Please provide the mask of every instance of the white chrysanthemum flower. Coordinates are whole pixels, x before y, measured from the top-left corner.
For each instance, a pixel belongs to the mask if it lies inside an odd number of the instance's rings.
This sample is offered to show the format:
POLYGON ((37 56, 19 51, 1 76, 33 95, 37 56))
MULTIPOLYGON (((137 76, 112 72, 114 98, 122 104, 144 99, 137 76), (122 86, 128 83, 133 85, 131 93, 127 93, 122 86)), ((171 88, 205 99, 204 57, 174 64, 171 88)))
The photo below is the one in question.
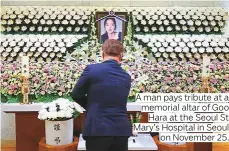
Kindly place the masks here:
POLYGON ((225 47, 223 47, 222 51, 226 53, 228 53, 229 52, 229 48, 225 47))
POLYGON ((160 18, 160 20, 165 20, 166 18, 166 16, 165 15, 161 15, 160 18))
POLYGON ((167 47, 166 50, 166 52, 173 52, 173 48, 171 47, 167 47))
POLYGON ((61 23, 60 22, 59 20, 55 20, 54 23, 55 24, 57 25, 61 23))
POLYGON ((60 14, 57 16, 58 20, 62 20, 64 17, 64 15, 60 14))
POLYGON ((160 47, 162 46, 161 42, 157 42, 156 41, 155 46, 159 48, 160 47))
POLYGON ((200 47, 199 49, 199 53, 204 53, 205 52, 205 48, 204 47, 200 47))
POLYGON ((29 47, 23 47, 23 52, 28 52, 29 51, 29 47))
POLYGON ((174 19, 170 22, 174 25, 178 24, 176 23, 178 22, 174 19))
POLYGON ((67 27, 67 31, 70 31, 68 32, 72 31, 72 27, 67 27))
POLYGON ((169 20, 164 20, 163 23, 164 25, 168 26, 169 24, 169 20))
POLYGON ((65 46, 66 45, 62 42, 59 42, 58 45, 60 48, 65 46))
POLYGON ((43 15, 37 14, 35 16, 36 19, 40 19, 42 16, 43 15))
POLYGON ((140 15, 137 15, 136 19, 138 20, 142 20, 143 18, 143 16, 139 14, 140 15))
POLYGON ((157 58, 161 57, 161 53, 159 52, 158 51, 155 55, 156 59, 157 58))
POLYGON ((171 14, 176 15, 179 13, 175 10, 172 10, 171 14))
POLYGON ((31 47, 30 50, 32 52, 36 51, 36 47, 31 47))
POLYGON ((48 20, 49 19, 49 15, 47 14, 46 14, 43 16, 44 20, 48 20))
MULTIPOLYGON (((157 20, 156 23, 157 25, 161 25, 162 23, 162 21, 161 20, 157 20)), ((163 26, 163 28, 164 28, 164 27, 163 26)), ((164 30, 163 29, 163 31, 164 31, 164 30)))
POLYGON ((135 31, 138 32, 141 30, 140 27, 136 27, 135 31))
POLYGON ((189 48, 194 48, 195 47, 193 42, 188 42, 187 45, 189 48))
POLYGON ((64 17, 66 18, 64 19, 71 20, 72 16, 68 14, 64 17))
POLYGON ((19 31, 20 27, 18 26, 16 26, 12 29, 15 31, 19 31))
POLYGON ((78 15, 74 15, 73 18, 75 20, 79 20, 81 17, 78 15))
POLYGON ((158 52, 158 49, 156 47, 152 47, 151 51, 154 52, 158 52))
POLYGON ((84 15, 82 16, 82 20, 87 20, 88 18, 88 16, 84 15))
POLYGON ((70 20, 70 24, 75 25, 75 20, 70 20))
POLYGON ((52 25, 53 23, 53 21, 51 20, 47 20, 46 24, 47 22, 47 25, 52 25))
POLYGON ((43 52, 42 55, 43 58, 47 58, 48 54, 47 52, 43 52))
POLYGON ((6 47, 6 52, 11 52, 12 51, 12 47, 8 47, 7 49, 6 47))
POLYGON ((68 21, 66 20, 64 20, 63 19, 62 24, 67 25, 68 23, 68 21))
POLYGON ((20 47, 16 46, 16 48, 15 46, 13 50, 15 51, 13 52, 19 52, 20 51, 20 47))
POLYGON ((14 21, 10 19, 10 21, 9 19, 7 24, 10 25, 14 24, 14 21))
POLYGON ((185 31, 189 30, 188 29, 188 27, 186 26, 182 26, 182 30, 185 31))
POLYGON ((174 16, 172 15, 168 15, 168 19, 171 20, 175 19, 174 18, 174 16))
POLYGON ((41 18, 40 23, 42 25, 46 24, 46 22, 43 18, 42 20, 41 18))
POLYGON ((196 40, 195 45, 196 47, 200 47, 201 46, 201 42, 197 41, 196 40))
POLYGON ((185 43, 181 41, 180 43, 179 41, 179 45, 182 49, 183 48, 187 45, 185 43))
POLYGON ((186 47, 183 47, 182 51, 186 53, 189 52, 189 48, 185 46, 186 47))
POLYGON ((151 18, 151 16, 149 15, 147 15, 145 16, 146 20, 150 20, 151 18))
POLYGON ((219 47, 218 47, 214 48, 214 49, 216 53, 219 53, 223 50, 219 47))
POLYGON ((214 30, 216 32, 220 31, 219 30, 219 28, 218 27, 214 27, 213 31, 214 30))
POLYGON ((206 16, 202 15, 201 14, 199 18, 201 19, 199 20, 203 20, 202 21, 206 19, 206 16))
POLYGON ((143 31, 144 29, 144 32, 148 32, 149 30, 149 28, 148 27, 144 27, 143 31))
POLYGON ((153 21, 152 19, 148 21, 149 26, 150 25, 153 25, 154 23, 154 19, 153 21))
POLYGON ((168 43, 166 42, 162 42, 162 46, 164 47, 168 47, 168 43))
POLYGON ((161 55, 165 58, 168 58, 169 56, 169 54, 168 53, 164 53, 161 55))
POLYGON ((159 20, 158 15, 153 15, 152 18, 154 20, 158 20, 158 18, 159 20))
POLYGON ((171 43, 170 41, 170 46, 172 47, 176 47, 177 45, 177 43, 172 41, 171 43))
POLYGON ((190 15, 184 15, 184 19, 189 20, 191 18, 190 15))
POLYGON ((165 30, 163 26, 160 26, 159 29, 159 31, 164 32, 164 30, 165 30))
POLYGON ((207 16, 207 19, 210 21, 214 20, 214 17, 212 16, 207 16))
POLYGON ((218 41, 218 46, 223 47, 225 46, 225 42, 221 41, 218 41))
POLYGON ((222 17, 217 15, 216 17, 215 15, 215 20, 219 21, 222 20, 222 17))
POLYGON ((58 31, 61 32, 65 29, 63 27, 59 27, 58 31))
POLYGON ((56 14, 52 14, 51 16, 50 14, 50 19, 53 20, 55 20, 57 16, 56 14))
POLYGON ((186 53, 186 57, 189 58, 193 57, 192 56, 192 54, 190 53, 186 53))
POLYGON ((212 31, 211 30, 211 28, 209 27, 205 27, 205 31, 208 32, 212 31))
POLYGON ((196 47, 192 47, 194 48, 191 48, 191 52, 194 53, 198 52, 198 49, 196 47))
POLYGON ((224 22, 220 21, 219 20, 218 24, 221 28, 222 27, 224 26, 224 22))
POLYGON ((174 38, 175 43, 176 42, 180 42, 181 40, 181 38, 177 36, 177 37, 174 38))
POLYGON ((147 22, 145 20, 141 20, 141 24, 144 25, 146 25, 147 22))
POLYGON ((83 25, 84 21, 83 23, 83 20, 78 20, 78 24, 81 25, 83 25))
POLYGON ((136 16, 140 13, 138 11, 134 11, 132 12, 133 16, 136 16))
POLYGON ((177 14, 175 17, 177 18, 175 19, 181 20, 182 19, 182 15, 181 14, 177 14))
POLYGON ((34 54, 34 57, 38 57, 40 54, 41 53, 37 52, 34 54))
POLYGON ((55 27, 54 25, 51 29, 51 31, 57 31, 56 25, 55 27))
POLYGON ((31 26, 29 29, 29 31, 35 31, 35 26, 31 26))
POLYGON ((193 20, 188 20, 187 24, 190 26, 194 25, 194 24, 193 20))
POLYGON ((52 47, 47 47, 46 50, 48 52, 52 52, 53 51, 52 47))
POLYGON ((11 17, 7 14, 5 14, 1 17, 5 20, 7 20, 11 17))
POLYGON ((181 29, 181 27, 177 25, 175 27, 176 31, 180 31, 181 29))
POLYGON ((215 24, 217 23, 213 20, 209 23, 213 26, 217 25, 215 24))
POLYGON ((172 52, 170 55, 170 58, 175 59, 177 57, 175 53, 172 52))
POLYGON ((175 50, 175 52, 182 52, 182 49, 180 47, 176 47, 175 50))
POLYGON ((152 27, 151 28, 151 29, 153 32, 157 30, 158 29, 154 26, 152 27))

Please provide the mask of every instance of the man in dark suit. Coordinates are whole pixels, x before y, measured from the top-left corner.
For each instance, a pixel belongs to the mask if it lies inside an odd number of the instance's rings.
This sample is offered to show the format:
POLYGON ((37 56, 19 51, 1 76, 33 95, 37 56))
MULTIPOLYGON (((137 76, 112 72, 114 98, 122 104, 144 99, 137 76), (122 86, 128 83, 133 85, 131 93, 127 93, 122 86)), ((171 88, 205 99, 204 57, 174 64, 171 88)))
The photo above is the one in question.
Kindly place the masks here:
POLYGON ((122 44, 118 41, 113 39, 109 39, 104 42, 102 49, 103 62, 101 63, 88 65, 84 70, 81 76, 75 86, 73 90, 72 95, 73 100, 78 103, 86 109, 86 117, 83 130, 83 137, 86 141, 86 147, 87 151, 128 151, 128 139, 132 134, 131 124, 130 123, 127 116, 127 110, 126 106, 129 93, 131 85, 131 77, 126 71, 122 69, 120 63, 124 50, 122 44))

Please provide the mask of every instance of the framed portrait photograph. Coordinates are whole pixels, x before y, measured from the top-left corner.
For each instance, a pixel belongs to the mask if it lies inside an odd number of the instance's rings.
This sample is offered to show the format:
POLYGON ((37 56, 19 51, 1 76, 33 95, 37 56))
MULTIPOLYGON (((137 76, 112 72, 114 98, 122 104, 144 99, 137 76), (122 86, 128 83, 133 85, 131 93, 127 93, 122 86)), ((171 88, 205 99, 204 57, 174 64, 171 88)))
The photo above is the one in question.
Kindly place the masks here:
POLYGON ((112 11, 108 12, 96 12, 96 16, 97 32, 100 43, 104 43, 106 39, 115 39, 121 41, 119 42, 123 42, 124 37, 126 33, 127 17, 127 12, 115 12, 112 11))

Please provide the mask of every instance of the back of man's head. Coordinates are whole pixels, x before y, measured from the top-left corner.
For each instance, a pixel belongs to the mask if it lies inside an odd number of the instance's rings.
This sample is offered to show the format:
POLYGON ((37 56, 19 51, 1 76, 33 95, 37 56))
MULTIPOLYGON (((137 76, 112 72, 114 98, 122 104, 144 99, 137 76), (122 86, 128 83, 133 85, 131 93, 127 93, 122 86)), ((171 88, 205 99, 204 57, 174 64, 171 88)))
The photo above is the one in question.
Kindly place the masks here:
POLYGON ((105 57, 108 56, 114 57, 118 57, 122 56, 122 55, 124 51, 123 45, 118 40, 112 39, 107 39, 104 43, 102 47, 102 51, 103 51, 105 57))

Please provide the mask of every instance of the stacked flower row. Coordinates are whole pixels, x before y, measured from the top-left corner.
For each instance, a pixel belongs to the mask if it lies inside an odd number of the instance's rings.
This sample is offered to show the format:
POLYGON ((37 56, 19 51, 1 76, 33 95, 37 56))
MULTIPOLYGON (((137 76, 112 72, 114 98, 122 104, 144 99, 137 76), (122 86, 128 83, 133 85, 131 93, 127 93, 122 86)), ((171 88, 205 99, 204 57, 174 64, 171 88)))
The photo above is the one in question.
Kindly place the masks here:
POLYGON ((65 56, 67 52, 71 52, 75 50, 74 49, 75 45, 84 39, 88 35, 34 35, 21 35, 13 34, 15 35, 8 34, 6 35, 2 35, 1 42, 1 56, 3 61, 14 61, 21 58, 20 57, 20 56, 25 55, 29 56, 32 62, 33 61, 45 61, 43 60, 50 61, 54 60, 58 61, 65 56))
POLYGON ((171 32, 198 33, 222 32, 224 31, 224 27, 228 18, 228 12, 226 12, 223 8, 219 7, 203 7, 205 8, 199 7, 198 8, 188 7, 183 8, 177 7, 172 7, 170 8, 153 8, 145 10, 140 8, 133 11, 133 23, 135 27, 135 31, 138 33, 163 32, 171 32))
POLYGON ((24 7, 16 6, 2 6, 1 25, 2 23, 2 32, 32 32, 39 33, 43 32, 66 33, 88 33, 88 29, 90 22, 90 16, 92 12, 89 9, 77 7, 50 6, 45 7, 31 6, 22 6, 24 7))
POLYGON ((169 58, 174 59, 178 58, 186 60, 191 60, 194 58, 199 59, 201 58, 201 54, 207 53, 212 56, 211 57, 212 59, 227 60, 229 59, 229 36, 227 35, 135 35, 134 37, 136 41, 138 41, 140 45, 147 48, 148 51, 153 53, 154 57, 167 59, 169 58))
MULTIPOLYGON (((131 75, 132 79, 132 85, 130 94, 129 99, 133 99, 136 92, 153 92, 157 93, 159 92, 163 93, 170 92, 178 92, 176 93, 185 92, 189 93, 196 92, 200 92, 201 80, 201 67, 202 63, 197 63, 197 62, 188 64, 186 63, 171 62, 169 63, 162 63, 142 62, 137 64, 133 64, 133 62, 126 62, 128 63, 123 63, 122 67, 131 75)), ((30 84, 31 88, 30 95, 39 95, 46 96, 44 95, 54 94, 59 96, 63 96, 70 95, 71 91, 79 77, 86 65, 81 63, 71 62, 67 63, 49 62, 51 63, 44 62, 40 63, 30 63, 30 84)), ((1 73, 0 83, 2 87, 1 90, 1 96, 18 96, 21 92, 20 86, 21 86, 20 76, 21 68, 20 62, 10 63, 6 62, 2 62, 0 67, 1 73)), ((212 65, 210 66, 211 72, 211 86, 214 87, 213 92, 229 93, 229 62, 212 62, 212 65)))

